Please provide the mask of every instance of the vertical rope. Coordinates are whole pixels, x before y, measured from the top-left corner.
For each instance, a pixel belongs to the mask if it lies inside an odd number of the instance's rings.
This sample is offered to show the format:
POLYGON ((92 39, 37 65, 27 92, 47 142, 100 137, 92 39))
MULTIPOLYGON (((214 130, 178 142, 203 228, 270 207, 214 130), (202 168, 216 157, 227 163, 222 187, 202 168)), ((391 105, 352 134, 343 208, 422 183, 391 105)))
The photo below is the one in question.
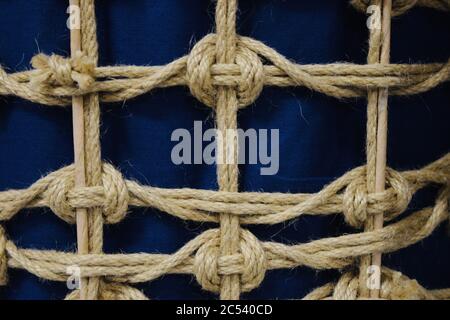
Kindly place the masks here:
MULTIPOLYGON (((86 186, 94 186, 101 185, 102 179, 102 172, 99 131, 100 123, 100 112, 98 94, 91 94, 84 97, 84 104, 85 140, 84 138, 85 148, 86 180, 86 186)), ((81 20, 81 39, 83 52, 97 63, 98 59, 98 46, 96 34, 96 25, 94 0, 81 0, 80 4, 81 20)), ((101 253, 103 245, 103 220, 102 213, 100 208, 93 208, 88 211, 89 249, 90 253, 101 253)), ((99 286, 100 282, 99 278, 89 278, 87 285, 87 299, 97 299, 99 294, 99 286)))
MULTIPOLYGON (((368 194, 374 192, 375 186, 376 156, 376 147, 377 115, 377 111, 378 97, 377 90, 370 89, 368 90, 367 105, 366 141, 366 181, 368 194)), ((367 64, 374 64, 379 62, 381 40, 381 29, 377 28, 370 28, 369 38, 367 64)), ((360 295, 367 298, 369 294, 369 290, 366 284, 368 276, 367 272, 371 262, 371 255, 362 256, 360 263, 360 289, 360 295)), ((368 219, 365 226, 365 230, 369 231, 373 229, 373 219, 368 219)), ((373 0, 372 4, 381 8, 381 0, 373 0)))
MULTIPOLYGON (((84 100, 83 96, 72 96, 72 114, 73 132, 74 154, 74 181, 76 187, 85 187, 86 183, 85 177, 86 173, 85 166, 84 122, 84 100)), ((77 239, 77 248, 78 254, 89 254, 89 245, 88 222, 87 210, 84 208, 76 208, 76 215, 77 239)), ((70 41, 71 57, 75 57, 82 50, 81 43, 81 30, 76 26, 71 26, 70 35, 70 41)), ((84 301, 87 297, 87 279, 81 277, 79 280, 79 299, 84 301)), ((70 5, 79 8, 80 4, 79 0, 69 0, 70 5)), ((81 19, 81 17, 76 17, 77 19, 81 19)))
MULTIPOLYGON (((226 133, 231 132, 236 133, 237 127, 237 104, 236 89, 227 87, 219 87, 217 91, 216 120, 217 128, 222 134, 223 140, 218 142, 218 159, 224 162, 217 164, 217 177, 220 191, 238 191, 237 135, 232 133, 231 137, 226 133)), ((216 8, 216 31, 217 35, 216 50, 216 59, 217 63, 234 63, 236 48, 236 22, 237 0, 218 0, 216 8)), ((240 226, 238 217, 230 214, 225 213, 220 215, 220 250, 221 256, 226 256, 236 254, 239 250, 240 226)), ((239 275, 235 274, 222 277, 220 297, 227 300, 232 299, 238 299, 240 295, 240 286, 239 275)))
MULTIPOLYGON (((366 144, 367 168, 366 174, 367 190, 370 193, 383 191, 385 186, 386 148, 387 124, 387 106, 388 88, 377 90, 369 90, 368 95, 367 118, 367 140, 366 144)), ((371 4, 376 5, 380 13, 380 17, 379 26, 370 29, 368 58, 367 59, 368 64, 385 63, 389 62, 390 40, 391 0, 373 0, 371 4)), ((376 253, 371 256, 365 256, 361 258, 360 269, 360 295, 363 297, 371 296, 377 299, 379 290, 375 289, 369 290, 367 285, 368 273, 368 269, 371 264, 381 268, 381 254, 376 253)), ((365 230, 368 231, 382 227, 383 220, 383 216, 377 216, 366 221, 365 230)), ((375 280, 378 287, 380 284, 380 277, 377 273, 375 280)))

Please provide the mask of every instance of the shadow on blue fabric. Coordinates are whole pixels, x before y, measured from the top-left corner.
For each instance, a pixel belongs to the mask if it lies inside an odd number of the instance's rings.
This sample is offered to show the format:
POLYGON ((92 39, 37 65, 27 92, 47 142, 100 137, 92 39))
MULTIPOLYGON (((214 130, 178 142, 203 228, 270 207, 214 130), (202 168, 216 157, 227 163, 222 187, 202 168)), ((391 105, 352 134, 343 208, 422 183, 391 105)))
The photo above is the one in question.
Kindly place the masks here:
MULTIPOLYGON (((275 176, 260 176, 258 165, 243 165, 240 169, 240 187, 242 191, 315 192, 347 170, 365 162, 365 99, 338 100, 301 88, 266 88, 255 103, 239 113, 239 123, 242 128, 278 128, 280 132, 280 168, 275 176)), ((216 189, 215 167, 207 165, 174 165, 169 157, 174 143, 170 141, 171 132, 178 127, 193 130, 194 120, 203 121, 203 127, 214 127, 211 111, 190 95, 187 88, 177 87, 158 90, 127 102, 102 105, 102 156, 121 170, 125 176, 153 186, 216 189)), ((262 41, 297 63, 329 63, 339 61, 365 63, 367 40, 365 16, 351 8, 347 1, 244 0, 240 4, 238 32, 262 41)), ((98 35, 100 48, 100 65, 126 64, 147 65, 165 64, 189 52, 194 43, 213 30, 214 2, 209 0, 123 1, 113 0, 97 2, 98 35)), ((0 105, 0 190, 27 187, 42 175, 73 162, 71 114, 70 108, 46 107, 12 97, 1 97, 0 105)), ((389 121, 388 165, 399 170, 417 168, 437 159, 450 150, 450 91, 448 83, 416 97, 390 98, 389 121)), ((0 11, 4 13, 0 27, 0 63, 11 71, 27 70, 32 56, 39 52, 69 55, 69 33, 66 27, 66 3, 55 0, 0 1, 0 11)), ((184 222, 152 209, 134 209, 121 224, 105 226, 105 252, 173 252, 210 225, 184 222)), ((397 63, 428 62, 445 62, 450 54, 450 21, 445 13, 419 7, 392 21, 392 61, 397 63)), ((385 264, 402 272, 429 288, 450 287, 450 240, 444 228, 439 228, 430 238, 409 248, 383 257, 385 264)), ((20 247, 44 249, 75 250, 76 228, 60 220, 47 209, 24 210, 5 224, 8 234, 20 247)), ((336 272, 319 272, 301 267, 293 270, 270 271, 260 287, 242 296, 246 299, 272 299, 301 298, 312 289, 338 277, 336 272)), ((341 217, 304 217, 292 223, 272 226, 249 226, 260 239, 296 243, 352 231, 345 227, 341 217)), ((65 283, 43 281, 25 271, 9 270, 10 283, 0 289, 2 299, 62 299, 67 293, 65 283)), ((208 299, 217 297, 202 290, 191 276, 167 275, 157 280, 138 285, 151 299, 208 299)), ((434 190, 426 190, 415 197, 411 206, 417 208, 430 204, 434 190)))

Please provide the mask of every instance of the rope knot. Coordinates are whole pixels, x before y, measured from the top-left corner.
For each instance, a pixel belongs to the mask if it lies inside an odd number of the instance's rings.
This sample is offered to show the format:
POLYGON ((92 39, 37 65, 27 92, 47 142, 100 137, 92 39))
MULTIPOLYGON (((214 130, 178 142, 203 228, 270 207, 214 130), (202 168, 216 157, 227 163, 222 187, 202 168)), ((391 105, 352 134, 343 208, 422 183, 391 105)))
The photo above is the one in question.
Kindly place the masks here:
POLYGON ((344 192, 343 197, 343 212, 346 222, 350 225, 356 228, 362 227, 367 219, 367 213, 368 195, 367 184, 365 178, 365 174, 361 174, 353 179, 347 186, 344 192))
POLYGON ((413 191, 409 183, 402 174, 390 168, 387 168, 386 175, 386 190, 382 192, 373 194, 370 201, 373 205, 374 210, 376 213, 383 212, 385 220, 390 221, 405 211, 408 207, 413 195, 413 191), (376 206, 380 206, 377 209, 376 206))
POLYGON ((266 269, 266 262, 265 253, 258 239, 249 230, 241 229, 240 234, 240 249, 238 253, 230 255, 220 256, 220 240, 219 236, 213 238, 204 243, 197 251, 194 260, 194 270, 197 280, 203 289, 217 293, 220 291, 221 277, 227 275, 233 275, 238 274, 240 277, 241 292, 247 292, 259 286, 264 278, 266 269))
POLYGON ((348 224, 356 228, 361 228, 367 220, 368 215, 383 214, 385 220, 388 221, 393 219, 406 210, 413 196, 413 192, 407 180, 398 172, 387 167, 386 174, 386 190, 376 193, 369 194, 365 177, 365 170, 348 184, 343 195, 343 213, 348 224))
POLYGON ((33 87, 38 87, 44 85, 78 86, 82 90, 87 90, 95 81, 94 77, 95 63, 91 58, 78 51, 73 58, 66 58, 54 54, 50 56, 43 54, 39 54, 33 57, 31 61, 32 67, 40 71, 37 76, 31 80, 30 85, 33 87))
POLYGON ((126 217, 129 201, 129 192, 122 174, 110 164, 104 162, 103 167, 103 173, 102 177, 103 183, 103 187, 105 194, 105 200, 103 208, 103 214, 104 214, 106 223, 114 224, 119 222, 126 217))
POLYGON ((0 226, 0 286, 3 286, 7 284, 8 278, 7 273, 8 265, 7 261, 6 242, 6 234, 3 227, 4 226, 0 226))
POLYGON ((188 57, 187 63, 186 78, 192 95, 204 104, 212 108, 216 106, 217 86, 227 86, 236 88, 237 92, 238 107, 242 108, 251 104, 257 99, 264 86, 264 73, 263 64, 257 53, 251 50, 247 47, 237 38, 236 56, 233 64, 216 64, 216 34, 210 34, 199 41, 193 48, 188 57))
POLYGON ((75 223, 76 215, 76 207, 90 207, 89 202, 90 198, 102 197, 103 202, 102 209, 105 222, 110 224, 117 223, 123 219, 126 215, 129 201, 129 193, 124 179, 119 171, 115 169, 111 164, 104 163, 102 169, 102 178, 103 186, 99 188, 104 192, 99 192, 98 187, 92 187, 74 188, 74 179, 73 168, 70 170, 62 170, 60 175, 51 181, 47 189, 49 205, 53 212, 68 223, 75 223), (82 203, 76 203, 76 205, 70 205, 75 201, 70 201, 73 194, 74 200, 78 200, 82 203))

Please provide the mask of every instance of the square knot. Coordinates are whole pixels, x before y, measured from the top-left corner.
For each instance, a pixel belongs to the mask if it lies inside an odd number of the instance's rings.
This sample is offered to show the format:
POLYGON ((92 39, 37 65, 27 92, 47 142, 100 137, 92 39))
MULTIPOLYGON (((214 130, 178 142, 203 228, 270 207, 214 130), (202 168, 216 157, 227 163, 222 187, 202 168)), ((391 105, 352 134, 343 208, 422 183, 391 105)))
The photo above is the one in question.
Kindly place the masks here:
POLYGON ((382 213, 385 220, 388 221, 393 219, 406 210, 411 200, 413 193, 412 189, 408 181, 398 172, 387 167, 386 174, 386 189, 382 192, 369 194, 367 189, 366 172, 365 168, 360 169, 352 181, 348 183, 343 194, 343 213, 348 224, 356 228, 362 228, 367 219, 368 215, 374 215, 382 213))
POLYGON ((125 181, 120 172, 108 163, 104 163, 102 167, 102 187, 91 187, 75 188, 73 166, 66 167, 57 172, 49 183, 46 191, 48 199, 49 205, 53 212, 68 223, 75 223, 76 219, 76 208, 82 207, 86 208, 91 207, 98 207, 100 200, 102 203, 102 210, 105 222, 110 224, 117 223, 126 216, 129 202, 129 192, 125 181))
POLYGON ((258 54, 247 47, 244 42, 237 38, 235 57, 234 62, 230 64, 216 64, 216 34, 209 34, 202 39, 194 46, 187 59, 186 74, 186 79, 192 95, 204 104, 212 108, 216 106, 217 86, 227 86, 235 88, 238 102, 238 107, 242 108, 251 104, 258 98, 264 86, 264 71, 263 64, 258 54))
POLYGON ((6 243, 7 243, 6 234, 4 228, 0 224, 0 286, 3 286, 7 284, 8 279, 7 274, 8 264, 7 260, 6 243))
POLYGON ((247 292, 259 286, 264 278, 267 266, 265 253, 258 239, 249 231, 245 229, 241 229, 240 236, 240 247, 239 252, 229 255, 220 256, 220 243, 219 232, 217 232, 217 236, 207 241, 199 247, 195 255, 194 262, 194 272, 197 280, 203 289, 216 293, 220 292, 221 277, 227 275, 239 275, 240 281, 240 288, 242 292, 247 292))
POLYGON ((38 88, 44 86, 68 86, 72 87, 76 85, 82 90, 87 90, 95 81, 94 77, 95 67, 95 61, 81 52, 80 50, 71 58, 66 58, 54 54, 50 56, 43 54, 39 54, 33 57, 31 61, 32 66, 39 72, 31 78, 30 83, 31 87, 38 88))

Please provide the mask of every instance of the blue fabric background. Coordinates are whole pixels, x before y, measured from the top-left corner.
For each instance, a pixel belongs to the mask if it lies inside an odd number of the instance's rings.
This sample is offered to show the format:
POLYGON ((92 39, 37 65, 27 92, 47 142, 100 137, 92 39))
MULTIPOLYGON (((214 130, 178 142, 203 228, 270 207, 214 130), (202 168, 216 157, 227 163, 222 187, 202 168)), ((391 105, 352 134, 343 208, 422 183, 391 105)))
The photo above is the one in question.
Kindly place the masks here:
MULTIPOLYGON (((258 165, 245 165, 240 168, 241 191, 314 192, 349 169, 364 163, 365 118, 365 99, 340 101, 302 88, 265 88, 256 103, 240 112, 239 123, 242 128, 280 128, 280 170, 276 176, 260 176, 258 165)), ((214 126, 211 111, 191 97, 187 88, 178 87, 157 90, 126 103, 102 104, 102 157, 122 170, 125 176, 153 186, 216 189, 215 167, 204 165, 175 166, 169 159, 174 143, 170 141, 171 132, 177 128, 193 129, 193 120, 202 120, 205 128, 214 126)), ((351 8, 347 1, 241 0, 237 32, 263 41, 297 63, 328 63, 338 61, 365 63, 367 40, 365 16, 351 8)), ((195 42, 213 30, 214 2, 209 0, 129 0, 97 0, 98 33, 101 65, 124 64, 149 65, 164 64, 189 52, 195 42)), ((37 105, 14 97, 0 97, 0 190, 26 187, 46 173, 71 163, 73 158, 71 109, 37 105)), ((416 97, 390 98, 388 162, 391 167, 401 170, 420 167, 450 151, 450 91, 448 83, 416 97)), ((39 52, 68 55, 69 34, 66 28, 66 2, 55 0, 0 1, 0 63, 11 71, 27 70, 31 56, 39 52)), ((154 252, 171 253, 211 225, 184 222, 152 209, 134 209, 121 224, 105 226, 105 252, 154 252)), ((447 14, 429 9, 418 8, 392 21, 392 61, 405 63, 418 62, 445 62, 450 54, 450 20, 447 14)), ((450 242, 445 227, 440 227, 432 237, 410 248, 384 256, 384 263, 401 271, 430 288, 450 287, 450 242)), ((9 237, 22 247, 44 249, 74 250, 76 241, 75 227, 64 223, 47 209, 23 211, 5 224, 9 237)), ((320 272, 301 267, 293 270, 269 271, 262 285, 242 298, 300 298, 314 288, 338 277, 336 272, 320 272)), ((260 239, 292 244, 353 231, 345 227, 340 217, 311 217, 273 226, 249 226, 260 239)), ((61 299, 68 293, 64 283, 44 281, 22 270, 9 270, 10 284, 0 289, 0 297, 6 299, 61 299)), ((160 299, 186 298, 191 299, 215 298, 212 294, 203 291, 191 276, 168 275, 151 282, 137 285, 151 298, 160 299)), ((435 190, 429 189, 416 196, 411 207, 418 208, 430 204, 435 190)))

